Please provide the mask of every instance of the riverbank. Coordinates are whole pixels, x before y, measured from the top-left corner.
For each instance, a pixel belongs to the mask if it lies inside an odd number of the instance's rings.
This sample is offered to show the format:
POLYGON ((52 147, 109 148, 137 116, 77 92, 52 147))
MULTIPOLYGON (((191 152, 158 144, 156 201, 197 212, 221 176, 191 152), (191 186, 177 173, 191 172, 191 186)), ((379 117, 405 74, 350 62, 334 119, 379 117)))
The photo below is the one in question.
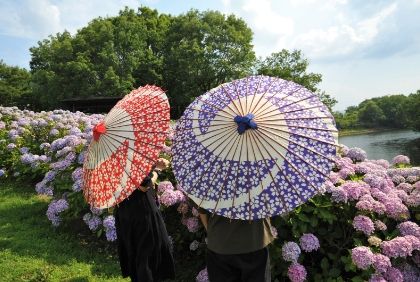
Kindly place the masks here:
POLYGON ((360 128, 358 129, 345 129, 339 130, 339 137, 346 136, 355 135, 359 135, 366 134, 383 132, 396 130, 400 130, 402 129, 388 128, 360 128))

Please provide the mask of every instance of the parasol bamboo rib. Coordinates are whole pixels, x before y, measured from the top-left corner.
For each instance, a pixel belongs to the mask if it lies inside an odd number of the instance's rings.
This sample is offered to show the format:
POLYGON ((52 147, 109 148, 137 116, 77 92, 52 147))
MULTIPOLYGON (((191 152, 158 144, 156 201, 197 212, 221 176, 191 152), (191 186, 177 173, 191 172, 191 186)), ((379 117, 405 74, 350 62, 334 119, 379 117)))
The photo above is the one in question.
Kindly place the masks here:
MULTIPOLYGON (((328 177, 328 175, 318 169, 315 165, 311 163, 306 161, 303 157, 290 150, 288 150, 288 153, 292 153, 293 155, 298 156, 300 160, 309 165, 316 170, 322 174, 323 176, 328 177)), ((270 136, 261 131, 260 133, 262 134, 273 141, 275 141, 275 139, 274 139, 270 136)), ((275 142, 278 144, 282 147, 287 150, 287 147, 282 144, 275 142)), ((277 152, 278 153, 279 153, 276 148, 274 148, 270 143, 271 148, 277 152)))
MULTIPOLYGON (((234 146, 234 145, 238 139, 238 144, 240 139, 238 134, 231 146, 226 155, 227 157, 230 153, 230 152, 234 146)), ((224 179, 222 184, 221 187, 223 187, 226 185, 227 177, 229 173, 229 169, 227 169, 225 175, 224 174, 224 179)), ((222 166, 220 164, 216 172, 214 172, 213 177, 211 181, 209 186, 212 187, 211 185, 213 182, 218 172, 222 166)), ((209 190, 210 189, 208 189, 205 194, 205 195, 200 202, 199 206, 199 208, 206 197, 207 199, 207 197, 209 190)), ((222 189, 224 188, 220 189, 218 197, 218 201, 219 201, 223 190, 222 189)), ((218 202, 217 202, 214 209, 213 214, 213 216, 216 211, 218 202)), ((226 157, 223 159, 226 160, 226 157)), ((237 173, 236 174, 237 176, 237 173)))
MULTIPOLYGON (((311 127, 305 126, 293 125, 287 124, 289 125, 278 125, 281 126, 286 127, 291 128, 289 127, 296 128, 301 128, 314 130, 325 131, 333 132, 337 132, 339 131, 335 129, 321 128, 311 127)), ((276 125, 277 124, 273 124, 265 122, 259 122, 258 124, 272 125, 276 125)))
MULTIPOLYGON (((239 142, 242 141, 240 148, 239 159, 240 159, 242 155, 242 151, 243 143, 244 142, 243 138, 239 138, 238 142, 237 146, 238 145, 239 145, 239 142)), ((233 207, 234 205, 234 200, 236 196, 236 190, 237 184, 236 186, 237 181, 234 182, 235 183, 234 187, 235 187, 234 191, 233 200, 233 207)), ((217 207, 220 200, 220 196, 217 201, 214 210, 214 214, 217 210, 217 207)), ((239 166, 235 174, 235 179, 237 180, 238 170, 239 172, 239 166)), ((238 148, 238 146, 237 147, 236 145, 235 151, 233 155, 233 157, 235 156, 238 148)), ((223 186, 221 191, 219 195, 221 194, 224 188, 223 186)), ((238 136, 240 137, 239 133, 238 136)))
MULTIPOLYGON (((292 188, 296 193, 296 195, 298 195, 301 199, 303 202, 303 198, 301 198, 301 196, 298 192, 298 191, 295 187, 288 178, 289 185, 290 183, 292 188)), ((256 134, 252 133, 252 136, 258 139, 259 142, 264 149, 269 155, 269 152, 265 146, 261 142, 256 134)), ((291 165, 291 164, 288 159, 284 155, 279 152, 278 152, 283 159, 291 165)), ((275 162, 275 164, 279 170, 285 177, 287 177, 283 172, 281 166, 280 168, 277 162, 275 162)), ((259 149, 259 146, 256 147, 259 149)), ((270 145, 272 144, 266 143, 270 145)), ((274 178, 273 181, 274 182, 275 182, 274 178)), ((270 174, 271 176, 271 171, 270 174)))
MULTIPOLYGON (((216 149, 223 143, 227 140, 229 140, 230 136, 235 132, 233 131, 231 131, 227 138, 225 138, 223 142, 219 143, 220 144, 216 146, 216 149)), ((192 156, 190 157, 189 158, 184 160, 184 161, 180 163, 181 166, 191 159, 192 157, 193 159, 194 155, 190 155, 192 156)), ((205 156, 205 158, 211 154, 212 154, 212 152, 208 150, 207 151, 207 152, 205 156)), ((192 172, 200 165, 198 162, 197 165, 191 170, 192 172)), ((211 145, 215 142, 219 140, 215 140, 209 145, 211 145)))
MULTIPOLYGON (((253 142, 250 142, 253 155, 254 155, 254 159, 256 160, 257 158, 256 156, 253 142)), ((258 179, 261 179, 260 168, 258 165, 256 172, 257 170, 258 178, 258 179)), ((267 210, 269 210, 269 208, 267 204, 267 197, 264 197, 264 204, 267 210)), ((260 180, 259 182, 261 189, 261 193, 263 193, 264 189, 263 184, 262 186, 262 181, 260 180)), ((251 134, 250 132, 249 134, 251 134)), ((251 138, 250 136, 249 138, 251 138)))
MULTIPOLYGON (((228 92, 227 92, 223 86, 224 85, 220 85, 221 88, 224 93, 226 93, 229 98, 231 102, 231 104, 233 104, 237 111, 236 114, 241 113, 242 113, 243 116, 243 112, 241 112, 232 98, 228 92)), ((230 108, 230 104, 229 103, 228 108, 231 109, 235 114, 235 111, 234 110, 230 108)))
MULTIPOLYGON (((275 187, 278 192, 279 196, 281 195, 281 189, 277 186, 277 182, 275 181, 275 177, 273 177, 273 176, 270 170, 269 169, 269 173, 271 180, 272 178, 272 183, 273 183, 275 187)), ((284 208, 286 208, 286 204, 285 203, 281 197, 279 197, 279 198, 282 203, 284 208)), ((250 133, 251 136, 250 136, 254 141, 255 145, 256 144, 253 132, 250 133)), ((256 147, 257 149, 262 156, 264 156, 263 155, 259 147, 257 145, 256 147)), ((269 167, 269 166, 265 158, 263 158, 263 160, 267 167, 269 167)))
POLYGON ((275 79, 270 79, 270 82, 268 86, 266 91, 262 94, 252 110, 251 109, 254 100, 257 94, 259 88, 260 88, 262 80, 263 80, 263 76, 258 77, 260 78, 256 88, 254 92, 252 102, 251 100, 250 111, 248 112, 253 113, 255 109, 263 97, 268 93, 268 88, 269 90, 271 86, 274 80, 275 79))
MULTIPOLYGON (((269 146, 275 150, 276 150, 276 152, 280 154, 285 161, 288 162, 289 165, 308 183, 316 190, 319 188, 315 186, 314 186, 312 182, 307 180, 306 176, 301 173, 299 169, 296 168, 294 164, 287 159, 282 153, 277 151, 272 145, 265 140, 263 139, 269 146)), ((268 151, 265 146, 264 146, 261 141, 261 145, 263 145, 263 148, 268 151)), ((278 166, 279 170, 281 170, 280 166, 279 168, 278 166)), ((305 201, 303 200, 302 200, 303 202, 305 201)))
MULTIPOLYGON (((285 99, 287 97, 299 91, 304 88, 305 87, 303 87, 299 85, 301 87, 298 87, 290 92, 287 93, 287 95, 279 99, 279 101, 281 101, 285 99)), ((265 99, 264 103, 258 107, 258 109, 262 109, 269 101, 269 99, 265 99)), ((254 108, 253 111, 257 109, 257 106, 260 102, 263 97, 262 95, 260 98, 260 99, 254 108)), ((258 110, 254 113, 256 117, 258 114, 259 116, 259 110, 258 110)), ((279 91, 283 90, 284 86, 283 88, 279 91)), ((265 95, 267 93, 266 91, 265 95)), ((286 84, 285 82, 284 84, 286 84)))
MULTIPOLYGON (((290 133, 297 136, 299 136, 316 141, 327 144, 332 145, 338 147, 339 145, 335 143, 333 143, 329 141, 318 139, 310 136, 304 135, 297 133, 290 133)), ((264 125, 259 126, 262 128, 266 128, 275 130, 280 132, 284 132, 289 134, 290 132, 291 131, 287 131, 264 125)), ((275 133, 274 135, 276 135, 275 133)))
MULTIPOLYGON (((206 169, 202 172, 200 178, 198 179, 202 180, 201 179, 214 164, 217 160, 217 157, 215 157, 215 158, 211 165, 209 165, 207 169, 206 169)), ((190 190, 192 191, 199 182, 197 178, 195 179, 197 179, 191 187, 190 190)), ((223 148, 222 151, 224 151, 227 147, 229 145, 229 141, 223 148)), ((211 154, 210 150, 206 155, 206 156, 210 154, 211 154)), ((192 169, 191 172, 195 172, 195 169, 192 169)), ((201 206, 201 202, 199 206, 201 206)), ((223 143, 218 144, 220 145, 223 143)), ((215 173, 214 176, 216 175, 215 173)), ((206 194, 207 196, 207 193, 206 194)))
MULTIPOLYGON (((276 135, 276 136, 281 138, 291 143, 295 144, 316 154, 320 155, 320 156, 329 160, 333 162, 335 162, 335 159, 333 159, 314 150, 288 138, 286 138, 280 135, 276 135)), ((266 130, 262 128, 258 129, 261 131, 271 132, 266 130)), ((275 141, 273 142, 275 142, 279 145, 282 144, 276 141, 275 141)))

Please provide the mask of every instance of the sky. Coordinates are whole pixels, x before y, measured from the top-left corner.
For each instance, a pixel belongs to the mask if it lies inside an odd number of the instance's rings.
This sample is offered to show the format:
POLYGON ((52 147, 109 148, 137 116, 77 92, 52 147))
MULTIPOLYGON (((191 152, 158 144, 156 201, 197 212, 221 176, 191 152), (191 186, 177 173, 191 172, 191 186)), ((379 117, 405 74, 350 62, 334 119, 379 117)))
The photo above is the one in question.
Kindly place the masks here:
POLYGON ((342 111, 347 107, 356 105, 368 98, 394 94, 410 94, 420 89, 420 19, 420 0, 272 0, 89 0, 0 0, 0 57, 6 64, 29 68, 30 56, 29 48, 37 45, 38 41, 45 39, 50 35, 66 30, 74 34, 96 17, 114 16, 126 6, 136 9, 142 5, 157 9, 160 13, 181 14, 191 9, 206 10, 218 10, 226 14, 233 14, 245 20, 254 33, 253 44, 257 56, 263 58, 282 49, 300 49, 309 61, 308 71, 322 74, 324 80, 318 87, 339 101, 334 110, 342 111))

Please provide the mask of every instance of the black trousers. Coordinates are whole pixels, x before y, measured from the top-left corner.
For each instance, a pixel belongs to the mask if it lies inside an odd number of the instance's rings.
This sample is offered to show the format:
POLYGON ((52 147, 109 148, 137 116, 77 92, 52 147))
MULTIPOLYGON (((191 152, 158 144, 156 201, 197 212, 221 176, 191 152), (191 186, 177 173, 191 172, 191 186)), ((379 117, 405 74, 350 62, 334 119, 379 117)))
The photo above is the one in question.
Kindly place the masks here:
POLYGON ((207 262, 207 269, 210 282, 270 282, 271 278, 269 254, 267 248, 262 248, 264 249, 249 253, 229 255, 218 254, 208 249, 206 258, 207 262))

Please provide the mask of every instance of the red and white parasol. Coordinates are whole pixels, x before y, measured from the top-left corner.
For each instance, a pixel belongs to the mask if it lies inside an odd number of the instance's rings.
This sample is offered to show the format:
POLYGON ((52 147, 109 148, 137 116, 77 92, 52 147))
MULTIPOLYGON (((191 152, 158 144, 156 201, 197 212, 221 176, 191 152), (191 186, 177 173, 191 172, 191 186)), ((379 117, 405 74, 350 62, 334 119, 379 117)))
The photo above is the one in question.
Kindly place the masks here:
POLYGON ((93 139, 86 154, 83 169, 83 187, 84 195, 88 203, 95 208, 106 208, 116 205, 130 195, 148 174, 156 161, 163 146, 168 133, 170 116, 168 99, 163 90, 156 86, 147 86, 134 90, 119 101, 104 119, 93 128, 93 139))

